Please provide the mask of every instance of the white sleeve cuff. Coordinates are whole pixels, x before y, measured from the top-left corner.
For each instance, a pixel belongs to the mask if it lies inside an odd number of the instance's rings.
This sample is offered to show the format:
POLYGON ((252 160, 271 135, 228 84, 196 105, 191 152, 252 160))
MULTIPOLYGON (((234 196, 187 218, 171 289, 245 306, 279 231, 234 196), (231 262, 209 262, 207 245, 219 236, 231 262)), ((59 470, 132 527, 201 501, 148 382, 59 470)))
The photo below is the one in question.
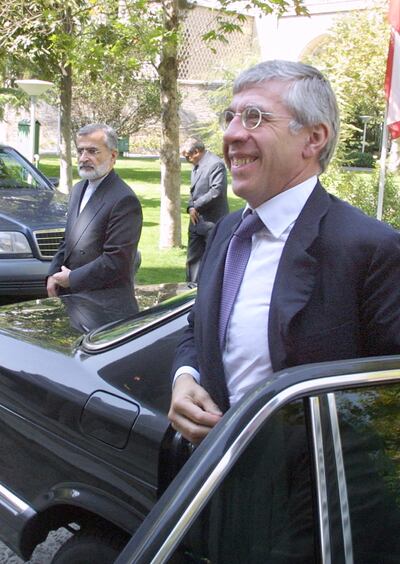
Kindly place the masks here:
POLYGON ((200 381, 200 375, 198 371, 192 367, 188 366, 183 366, 178 369, 177 370, 175 374, 173 379, 173 383, 172 387, 174 386, 177 379, 177 378, 183 374, 190 374, 198 384, 200 381))

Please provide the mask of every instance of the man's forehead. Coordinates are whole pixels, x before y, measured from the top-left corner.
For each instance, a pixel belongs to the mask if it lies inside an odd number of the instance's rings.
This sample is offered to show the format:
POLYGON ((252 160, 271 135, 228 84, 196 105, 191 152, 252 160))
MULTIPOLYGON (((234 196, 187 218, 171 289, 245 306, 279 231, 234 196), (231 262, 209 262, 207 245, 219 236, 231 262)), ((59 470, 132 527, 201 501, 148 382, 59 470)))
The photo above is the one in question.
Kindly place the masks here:
POLYGON ((250 84, 233 94, 232 102, 233 104, 242 102, 248 105, 255 105, 263 102, 268 104, 275 102, 283 102, 285 93, 289 85, 286 81, 275 80, 269 80, 254 84, 250 84))
POLYGON ((103 131, 100 130, 86 135, 79 135, 78 134, 76 144, 82 146, 93 146, 103 144, 105 144, 105 135, 103 131))

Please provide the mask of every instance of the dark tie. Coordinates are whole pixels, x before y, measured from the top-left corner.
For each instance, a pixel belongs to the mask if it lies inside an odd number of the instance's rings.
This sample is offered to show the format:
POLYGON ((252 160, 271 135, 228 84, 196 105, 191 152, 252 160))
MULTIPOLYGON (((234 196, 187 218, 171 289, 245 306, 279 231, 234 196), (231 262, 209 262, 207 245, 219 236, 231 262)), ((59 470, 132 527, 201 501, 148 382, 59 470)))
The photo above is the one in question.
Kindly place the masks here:
POLYGON ((230 241, 225 262, 223 282, 221 298, 219 322, 219 337, 221 349, 224 346, 226 331, 234 302, 238 293, 243 277, 250 255, 252 243, 252 235, 261 229, 264 225, 256 212, 252 213, 251 212, 246 215, 237 228, 230 241))

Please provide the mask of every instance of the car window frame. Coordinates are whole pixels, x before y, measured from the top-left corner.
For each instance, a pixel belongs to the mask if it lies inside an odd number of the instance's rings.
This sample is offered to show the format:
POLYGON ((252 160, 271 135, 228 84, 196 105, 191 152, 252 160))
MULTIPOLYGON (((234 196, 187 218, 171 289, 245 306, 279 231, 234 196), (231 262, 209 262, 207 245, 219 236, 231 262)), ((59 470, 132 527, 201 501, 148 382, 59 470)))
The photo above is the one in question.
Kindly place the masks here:
POLYGON ((193 306, 195 299, 191 290, 187 296, 178 296, 165 301, 156 306, 152 307, 126 319, 115 321, 95 329, 83 336, 80 346, 83 351, 88 354, 94 354, 101 353, 113 348, 133 339, 135 339, 179 317, 187 315, 193 306), (122 329, 120 334, 114 335, 114 331, 118 328, 122 329), (183 301, 180 305, 175 306, 174 301, 183 301), (122 330, 125 325, 126 330, 122 330), (98 343, 95 339, 99 339, 98 343))
MULTIPOLYGON (((2 145, 0 145, 0 150, 10 155, 19 163, 25 168, 28 169, 29 173, 41 184, 45 185, 38 188, 48 189, 55 191, 56 189, 49 179, 35 166, 31 163, 21 154, 11 147, 2 145)), ((32 190, 30 189, 36 190, 37 188, 29 187, 23 189, 32 190)))
MULTIPOLYGON (((277 373, 270 382, 262 384, 247 394, 241 402, 232 408, 192 455, 118 558, 114 564, 158 564, 167 560, 235 462, 251 440, 252 436, 269 417, 286 404, 299 399, 309 399, 311 403, 316 396, 354 387, 363 387, 400 382, 400 356, 322 363, 300 367, 277 373)), ((320 537, 321 561, 327 564, 331 561, 325 547, 326 540, 320 537)), ((324 527, 324 514, 318 513, 320 534, 324 527)))

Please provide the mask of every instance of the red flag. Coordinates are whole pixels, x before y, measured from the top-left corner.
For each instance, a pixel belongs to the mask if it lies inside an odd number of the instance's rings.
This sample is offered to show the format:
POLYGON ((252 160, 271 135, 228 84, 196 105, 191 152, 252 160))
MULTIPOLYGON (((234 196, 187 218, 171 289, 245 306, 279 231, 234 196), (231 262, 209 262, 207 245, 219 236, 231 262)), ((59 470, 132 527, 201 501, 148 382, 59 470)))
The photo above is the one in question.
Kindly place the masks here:
POLYGON ((389 20, 391 27, 391 32, 385 82, 385 90, 388 107, 387 125, 393 139, 400 137, 400 0, 390 0, 389 9, 389 20))

